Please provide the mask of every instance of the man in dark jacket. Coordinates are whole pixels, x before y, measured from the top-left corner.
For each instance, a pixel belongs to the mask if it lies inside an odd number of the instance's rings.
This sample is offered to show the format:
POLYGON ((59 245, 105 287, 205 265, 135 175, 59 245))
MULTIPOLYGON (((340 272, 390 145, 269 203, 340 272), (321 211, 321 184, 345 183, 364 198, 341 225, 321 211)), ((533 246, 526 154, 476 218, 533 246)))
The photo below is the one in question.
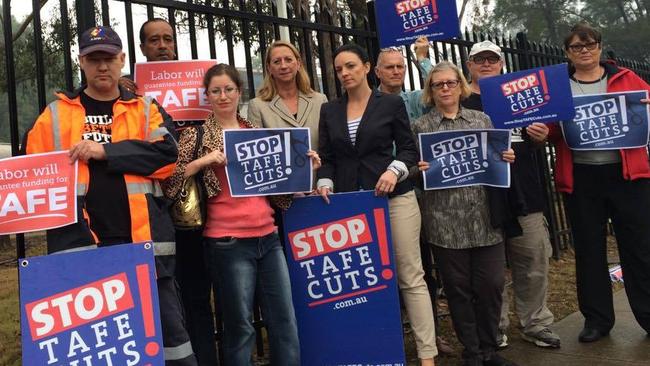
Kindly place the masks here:
MULTIPOLYGON (((516 128, 512 130, 512 147, 515 151, 517 158, 512 167, 512 181, 509 193, 510 206, 514 208, 515 214, 523 231, 522 235, 508 238, 506 242, 507 257, 512 273, 514 295, 516 306, 515 311, 518 316, 522 330, 522 338, 540 347, 560 348, 560 338, 548 328, 553 322, 554 318, 546 303, 548 280, 548 260, 552 253, 546 220, 543 214, 544 204, 542 186, 538 173, 539 169, 535 157, 535 151, 544 145, 549 129, 545 124, 534 123, 526 128, 516 128)), ((483 107, 478 82, 481 78, 499 75, 503 68, 503 55, 499 46, 489 41, 475 43, 471 49, 467 66, 471 75, 471 96, 462 102, 463 107, 482 111, 483 107)), ((507 338, 505 332, 509 325, 509 303, 506 291, 504 291, 498 344, 502 348, 507 346, 507 338)))

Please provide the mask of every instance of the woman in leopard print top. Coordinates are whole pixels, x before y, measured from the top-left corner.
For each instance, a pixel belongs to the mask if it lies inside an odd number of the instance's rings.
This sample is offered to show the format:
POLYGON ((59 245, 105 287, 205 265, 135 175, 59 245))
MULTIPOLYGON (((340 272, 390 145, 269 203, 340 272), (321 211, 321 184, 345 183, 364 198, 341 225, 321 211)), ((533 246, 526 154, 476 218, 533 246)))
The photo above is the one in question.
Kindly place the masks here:
MULTIPOLYGON (((207 195, 207 220, 203 231, 205 260, 211 277, 220 290, 219 305, 223 313, 224 325, 223 349, 226 365, 249 365, 254 342, 255 330, 252 324, 253 300, 256 288, 260 289, 264 314, 269 333, 271 363, 275 365, 300 365, 298 337, 287 266, 273 219, 273 212, 270 201, 285 209, 290 205, 290 196, 263 197, 232 197, 226 178, 223 133, 224 129, 255 128, 252 124, 238 115, 238 107, 243 83, 237 70, 230 65, 218 64, 207 70, 203 82, 208 100, 212 106, 213 111, 204 123, 204 130, 197 159, 193 160, 198 134, 195 128, 185 129, 180 137, 179 156, 173 176, 166 183, 166 194, 170 197, 175 197, 181 189, 184 179, 201 172, 207 195)), ((319 157, 311 150, 309 154, 315 167, 319 167, 319 157)))

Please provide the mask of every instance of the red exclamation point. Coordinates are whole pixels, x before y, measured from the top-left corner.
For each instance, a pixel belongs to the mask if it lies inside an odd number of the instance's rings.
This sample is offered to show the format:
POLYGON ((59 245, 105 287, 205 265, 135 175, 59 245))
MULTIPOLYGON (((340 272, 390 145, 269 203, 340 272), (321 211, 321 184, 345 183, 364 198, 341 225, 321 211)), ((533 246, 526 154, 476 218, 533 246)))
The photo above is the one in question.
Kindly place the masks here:
POLYGON ((436 1, 437 0, 431 0, 431 8, 433 15, 434 20, 437 20, 439 17, 436 1))
POLYGON ((539 73, 539 77, 541 82, 545 100, 549 100, 550 98, 550 96, 548 90, 547 82, 545 76, 545 72, 544 70, 540 70, 539 73))
MULTIPOLYGON (((136 266, 136 273, 142 309, 143 320, 144 324, 145 337, 150 338, 156 335, 151 291, 151 287, 149 273, 149 267, 147 264, 144 264, 136 266)), ((145 352, 148 356, 152 357, 158 353, 161 347, 154 341, 146 343, 145 352)))
MULTIPOLYGON (((387 239, 386 227, 385 222, 384 209, 374 209, 373 211, 375 224, 377 229, 377 235, 378 243, 380 251, 380 257, 382 266, 390 266, 390 256, 387 239)), ((386 268, 382 270, 381 275, 386 280, 393 278, 393 272, 390 268, 386 268)))

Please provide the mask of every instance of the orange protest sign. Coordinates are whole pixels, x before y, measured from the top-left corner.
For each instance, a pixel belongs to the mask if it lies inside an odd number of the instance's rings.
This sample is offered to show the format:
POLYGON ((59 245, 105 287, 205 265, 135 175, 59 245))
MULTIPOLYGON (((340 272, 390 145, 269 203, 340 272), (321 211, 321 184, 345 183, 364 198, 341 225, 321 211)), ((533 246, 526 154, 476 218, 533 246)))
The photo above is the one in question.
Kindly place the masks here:
POLYGON ((77 222, 77 206, 76 193, 77 163, 70 164, 67 150, 52 153, 38 154, 0 159, 0 235, 28 232, 50 229, 72 224, 77 222))
POLYGON ((192 120, 204 120, 212 110, 208 101, 202 84, 205 71, 218 62, 214 60, 203 61, 197 60, 190 61, 167 61, 140 63, 135 64, 134 78, 140 94, 155 98, 158 102, 175 121, 192 120))

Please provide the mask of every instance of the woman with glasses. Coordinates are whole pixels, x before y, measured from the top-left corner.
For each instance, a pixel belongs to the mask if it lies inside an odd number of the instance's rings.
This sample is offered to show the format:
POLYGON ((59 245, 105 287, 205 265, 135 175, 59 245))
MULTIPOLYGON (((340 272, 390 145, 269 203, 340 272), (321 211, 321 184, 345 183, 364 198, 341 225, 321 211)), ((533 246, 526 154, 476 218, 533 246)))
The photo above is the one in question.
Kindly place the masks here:
MULTIPOLYGON (((232 198, 226 177, 223 138, 223 130, 255 128, 250 122, 239 116, 238 109, 243 83, 236 68, 226 64, 218 64, 207 70, 203 82, 207 96, 213 110, 204 123, 202 140, 198 141, 198 134, 196 128, 188 128, 180 135, 178 160, 174 173, 165 184, 167 197, 177 197, 185 179, 199 173, 207 195, 207 219, 203 230, 205 259, 212 280, 219 288, 219 306, 223 315, 223 353, 226 366, 251 366, 251 356, 255 338, 255 330, 252 323, 253 303, 256 287, 261 292, 262 308, 269 336, 272 365, 299 365, 299 345, 287 266, 273 220, 273 212, 270 201, 282 208, 287 208, 291 200, 286 196, 232 198), (192 160, 196 145, 199 144, 198 158, 192 160)), ((310 150, 309 154, 316 169, 320 161, 314 152, 310 150)))
POLYGON ((334 56, 334 64, 337 76, 346 92, 343 97, 325 104, 321 107, 319 130, 319 150, 324 163, 317 173, 319 194, 329 203, 328 194, 335 192, 345 192, 363 190, 374 190, 376 195, 388 197, 392 239, 396 263, 398 284, 405 303, 407 314, 414 332, 418 354, 422 365, 433 365, 437 352, 432 307, 422 268, 419 245, 421 220, 417 201, 411 183, 407 180, 409 168, 416 164, 417 152, 410 130, 408 117, 403 100, 397 95, 382 93, 371 88, 367 79, 371 66, 367 53, 359 45, 347 44, 336 49, 334 56))
POLYGON ((257 97, 251 100, 248 107, 248 120, 256 125, 268 128, 279 128, 306 127, 310 129, 312 149, 316 149, 318 145, 318 127, 320 108, 323 103, 327 102, 326 96, 313 90, 298 51, 292 44, 285 41, 274 41, 267 50, 265 60, 266 73, 263 84, 258 92, 257 97))
MULTIPOLYGON (((466 187, 424 191, 421 198, 421 208, 427 234, 433 245, 434 256, 439 266, 455 331, 464 348, 462 356, 464 365, 474 366, 513 365, 496 353, 496 338, 500 315, 504 277, 505 256, 503 226, 509 218, 505 209, 505 190, 483 186, 466 187)), ((458 68, 447 60, 434 66, 425 82, 426 88, 423 94, 423 102, 432 110, 412 124, 413 134, 453 130, 493 128, 488 116, 479 111, 463 108, 459 103, 470 95, 470 89, 466 80, 458 68)), ((514 162, 514 151, 510 149, 502 153, 502 159, 510 163, 514 162)), ((418 169, 423 172, 429 168, 429 162, 419 161, 418 169)))
MULTIPOLYGON (((612 150, 592 150, 582 151, 570 150, 564 140, 559 126, 552 126, 549 138, 555 143, 557 153, 555 175, 557 189, 565 194, 575 250, 577 291, 580 310, 585 318, 584 327, 579 335, 579 342, 593 342, 607 335, 615 323, 611 283, 608 271, 606 236, 608 218, 612 220, 622 267, 625 274, 625 287, 631 308, 638 322, 646 332, 650 333, 650 226, 647 221, 650 216, 650 170, 647 147, 612 150)), ((601 61, 602 47, 601 33, 585 24, 575 25, 564 39, 564 50, 570 62, 570 82, 573 95, 592 94, 638 90, 650 90, 650 86, 632 71, 608 61, 601 61)), ((641 102, 650 104, 649 98, 641 102)))

